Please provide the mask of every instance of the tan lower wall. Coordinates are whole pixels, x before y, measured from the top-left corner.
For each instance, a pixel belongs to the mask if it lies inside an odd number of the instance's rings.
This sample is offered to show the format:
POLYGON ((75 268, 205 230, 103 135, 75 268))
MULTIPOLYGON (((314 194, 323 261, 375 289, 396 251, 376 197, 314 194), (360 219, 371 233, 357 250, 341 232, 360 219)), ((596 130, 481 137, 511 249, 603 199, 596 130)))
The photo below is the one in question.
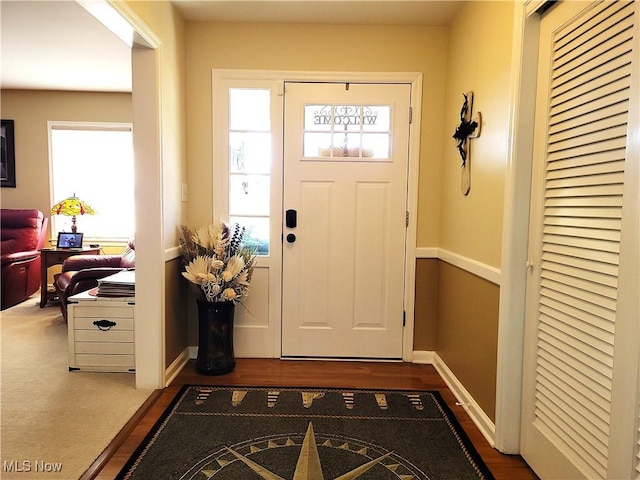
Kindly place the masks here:
POLYGON ((443 360, 490 418, 495 422, 495 397, 497 358, 497 341, 499 294, 499 286, 438 259, 417 259, 416 264, 416 280, 414 338, 414 351, 435 351, 443 360))
POLYGON ((438 280, 440 259, 417 259, 416 264, 414 322, 414 351, 436 351, 438 304, 438 280))
POLYGON ((181 281, 180 268, 180 258, 165 262, 165 368, 169 366, 188 346, 187 337, 186 316, 187 308, 186 304, 187 294, 186 283, 181 281))
POLYGON ((499 286, 445 262, 439 260, 437 290, 438 290, 436 331, 437 337, 435 350, 458 379, 492 421, 495 421, 497 351, 498 316, 499 306, 499 286))

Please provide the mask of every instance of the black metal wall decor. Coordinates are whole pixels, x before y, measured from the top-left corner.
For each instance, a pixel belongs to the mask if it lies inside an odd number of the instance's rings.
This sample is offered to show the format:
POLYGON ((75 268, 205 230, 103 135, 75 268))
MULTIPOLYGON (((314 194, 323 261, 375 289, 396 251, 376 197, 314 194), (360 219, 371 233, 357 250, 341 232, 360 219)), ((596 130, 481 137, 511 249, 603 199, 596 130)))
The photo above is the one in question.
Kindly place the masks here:
POLYGON ((464 195, 468 194, 470 190, 470 140, 479 136, 481 125, 481 116, 480 111, 473 115, 473 92, 468 92, 463 94, 464 99, 460 114, 460 123, 456 128, 453 137, 456 141, 457 148, 462 160, 461 169, 462 167, 461 180, 461 190, 464 195))

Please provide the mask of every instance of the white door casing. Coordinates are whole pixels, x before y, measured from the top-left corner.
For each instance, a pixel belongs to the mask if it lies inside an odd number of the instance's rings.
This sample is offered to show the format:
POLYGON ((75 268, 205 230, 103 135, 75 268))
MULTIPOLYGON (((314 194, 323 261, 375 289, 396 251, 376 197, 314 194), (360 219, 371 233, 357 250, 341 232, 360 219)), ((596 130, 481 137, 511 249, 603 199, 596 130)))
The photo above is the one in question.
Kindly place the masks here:
POLYGON ((637 276, 621 275, 622 251, 626 250, 626 258, 637 258, 637 218, 622 215, 629 211, 626 185, 630 153, 628 132, 630 97, 636 96, 633 61, 637 61, 637 27, 633 22, 638 8, 630 2, 561 2, 546 13, 541 22, 538 85, 530 225, 529 272, 526 313, 521 454, 542 478, 620 478, 620 463, 610 459, 620 458, 618 449, 610 450, 620 436, 619 424, 636 424, 637 412, 631 408, 624 411, 612 408, 624 387, 631 380, 637 385, 637 368, 621 368, 627 358, 637 358, 638 345, 621 349, 620 332, 637 321, 637 312, 630 316, 628 307, 617 300, 639 284, 637 276))
POLYGON ((410 84, 393 85, 306 83, 287 83, 285 96, 284 209, 297 211, 297 226, 283 229, 283 280, 282 355, 295 357, 402 358, 404 288, 409 134, 410 84), (384 158, 358 157, 358 152, 332 152, 336 157, 323 157, 305 152, 305 112, 328 105, 341 106, 390 106, 391 116, 390 154, 384 158))

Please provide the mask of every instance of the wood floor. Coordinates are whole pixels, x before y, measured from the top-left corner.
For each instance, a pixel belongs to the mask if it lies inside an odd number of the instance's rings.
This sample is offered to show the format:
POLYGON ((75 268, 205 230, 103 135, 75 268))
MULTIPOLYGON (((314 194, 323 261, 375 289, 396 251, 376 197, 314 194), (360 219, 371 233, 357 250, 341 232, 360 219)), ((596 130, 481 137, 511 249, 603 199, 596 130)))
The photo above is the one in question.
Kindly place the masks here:
POLYGON ((263 386, 379 388, 400 389, 435 390, 439 391, 497 480, 538 479, 520 456, 504 455, 492 448, 472 422, 463 407, 456 405, 456 399, 432 366, 403 363, 393 363, 271 360, 267 359, 238 359, 236 369, 228 375, 212 377, 197 374, 192 360, 168 388, 156 392, 125 427, 82 478, 82 480, 114 478, 179 390, 184 384, 263 386))

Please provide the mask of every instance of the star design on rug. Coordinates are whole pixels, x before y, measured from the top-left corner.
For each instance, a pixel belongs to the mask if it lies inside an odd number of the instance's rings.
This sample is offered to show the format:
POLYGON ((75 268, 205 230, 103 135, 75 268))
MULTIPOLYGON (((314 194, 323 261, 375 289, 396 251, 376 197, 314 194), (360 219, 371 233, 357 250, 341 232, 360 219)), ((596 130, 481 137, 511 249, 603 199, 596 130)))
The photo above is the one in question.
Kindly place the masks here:
MULTIPOLYGON (((291 480, 325 480, 323 475, 320 458, 316 442, 315 435, 312 423, 310 421, 305 435, 297 462, 294 474, 291 480)), ((239 460, 250 468, 264 480, 287 480, 230 448, 226 449, 239 460)), ((386 458, 390 456, 392 451, 382 456, 372 460, 350 471, 335 478, 334 480, 354 480, 374 466, 380 463, 386 458)))

